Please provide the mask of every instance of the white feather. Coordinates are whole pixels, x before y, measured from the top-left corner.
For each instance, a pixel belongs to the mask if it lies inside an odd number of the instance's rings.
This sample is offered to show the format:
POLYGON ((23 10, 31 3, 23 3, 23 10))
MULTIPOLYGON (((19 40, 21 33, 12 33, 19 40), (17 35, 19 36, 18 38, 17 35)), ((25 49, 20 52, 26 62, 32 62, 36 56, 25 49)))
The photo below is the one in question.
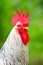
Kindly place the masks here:
POLYGON ((3 46, 1 50, 3 51, 0 53, 0 58, 1 56, 0 61, 0 65, 6 65, 2 63, 4 62, 5 64, 7 62, 7 65, 10 65, 11 62, 11 65, 15 65, 13 64, 18 65, 27 65, 28 63, 28 47, 25 45, 23 43, 19 34, 17 33, 15 28, 17 27, 15 26, 10 33, 8 37, 3 46), (3 58, 4 56, 4 60, 3 62, 3 58), (2 58, 2 59, 1 60, 1 58, 2 58), (8 61, 6 61, 6 60, 7 60, 8 61))

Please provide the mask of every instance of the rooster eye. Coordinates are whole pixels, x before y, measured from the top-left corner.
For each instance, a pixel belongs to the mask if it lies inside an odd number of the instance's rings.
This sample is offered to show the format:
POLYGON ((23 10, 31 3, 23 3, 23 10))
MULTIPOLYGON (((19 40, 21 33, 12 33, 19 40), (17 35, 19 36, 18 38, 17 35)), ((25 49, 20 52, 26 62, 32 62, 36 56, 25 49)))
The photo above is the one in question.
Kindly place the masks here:
POLYGON ((21 27, 23 25, 17 25, 17 27, 21 27))
POLYGON ((18 27, 22 25, 17 25, 18 27))

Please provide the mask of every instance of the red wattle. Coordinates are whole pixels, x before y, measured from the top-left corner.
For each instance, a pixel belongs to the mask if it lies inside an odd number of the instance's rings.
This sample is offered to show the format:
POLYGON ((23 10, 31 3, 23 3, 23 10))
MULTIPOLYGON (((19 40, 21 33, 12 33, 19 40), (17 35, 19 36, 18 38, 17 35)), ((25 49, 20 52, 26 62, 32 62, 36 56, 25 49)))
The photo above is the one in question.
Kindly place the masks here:
POLYGON ((28 31, 26 30, 24 30, 21 35, 21 39, 22 39, 24 45, 27 45, 30 39, 28 33, 28 31))

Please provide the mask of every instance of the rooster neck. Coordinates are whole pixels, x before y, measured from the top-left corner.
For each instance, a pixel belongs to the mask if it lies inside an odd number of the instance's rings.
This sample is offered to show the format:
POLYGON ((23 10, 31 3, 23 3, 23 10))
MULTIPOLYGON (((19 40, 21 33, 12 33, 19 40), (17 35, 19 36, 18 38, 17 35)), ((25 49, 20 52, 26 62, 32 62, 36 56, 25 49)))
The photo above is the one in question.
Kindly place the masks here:
MULTIPOLYGON (((14 62, 14 59, 17 64, 16 65, 18 65, 18 62, 23 61, 22 63, 24 63, 24 60, 26 62, 26 59, 27 59, 28 62, 27 56, 28 57, 28 50, 27 50, 27 46, 23 45, 23 43, 22 40, 21 40, 20 35, 16 32, 15 28, 13 28, 13 30, 10 33, 4 45, 3 45, 2 51, 0 56, 3 57, 8 60, 7 61, 11 62, 11 61, 14 62), (26 59, 25 59, 26 56, 26 59), (20 60, 20 61, 17 60, 20 60), (21 58, 22 58, 22 59, 21 58), (16 62, 17 61, 17 62, 16 62)), ((12 65, 13 65, 13 64, 12 65)), ((22 64, 23 65, 23 64, 22 64)))
POLYGON ((17 32, 15 28, 15 26, 10 33, 7 39, 2 48, 2 54, 4 54, 6 56, 10 54, 13 55, 14 55, 16 50, 17 52, 19 49, 19 52, 21 48, 22 50, 23 44, 23 43, 20 36, 17 32))

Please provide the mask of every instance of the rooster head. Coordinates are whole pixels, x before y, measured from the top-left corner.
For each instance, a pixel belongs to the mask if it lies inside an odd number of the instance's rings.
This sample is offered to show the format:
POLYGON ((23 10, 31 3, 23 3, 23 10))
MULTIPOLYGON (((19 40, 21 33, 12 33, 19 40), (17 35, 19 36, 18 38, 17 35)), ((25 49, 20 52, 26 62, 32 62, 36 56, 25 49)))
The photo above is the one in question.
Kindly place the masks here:
POLYGON ((28 30, 29 20, 28 13, 27 12, 23 12, 22 15, 19 10, 17 15, 15 12, 14 15, 12 19, 12 25, 15 25, 16 27, 16 29, 20 35, 24 45, 27 45, 28 41, 29 43, 30 38, 28 34, 28 30))

